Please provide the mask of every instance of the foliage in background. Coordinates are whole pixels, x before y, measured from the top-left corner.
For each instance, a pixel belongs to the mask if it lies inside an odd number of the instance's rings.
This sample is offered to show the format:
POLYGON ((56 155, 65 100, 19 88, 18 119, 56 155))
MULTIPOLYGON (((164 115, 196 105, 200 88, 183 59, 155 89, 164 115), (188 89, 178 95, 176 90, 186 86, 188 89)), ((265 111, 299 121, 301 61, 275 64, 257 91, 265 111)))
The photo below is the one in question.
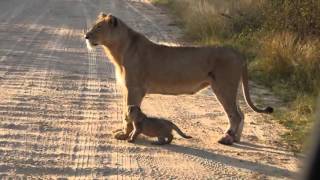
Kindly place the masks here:
POLYGON ((266 26, 272 29, 278 30, 282 31, 283 30, 294 32, 301 38, 311 35, 315 35, 320 36, 320 18, 319 14, 320 10, 320 1, 318 0, 265 0, 265 6, 266 6, 263 10, 266 17, 267 17, 266 26))
POLYGON ((294 151, 302 151, 302 146, 312 124, 316 97, 320 89, 320 0, 228 0, 223 1, 219 0, 153 0, 154 3, 167 6, 176 16, 185 31, 186 38, 196 43, 203 45, 212 45, 216 44, 234 47, 244 53, 250 63, 249 66, 252 78, 263 83, 271 89, 288 103, 286 110, 282 110, 275 113, 276 118, 292 131, 283 136, 292 147, 294 151))

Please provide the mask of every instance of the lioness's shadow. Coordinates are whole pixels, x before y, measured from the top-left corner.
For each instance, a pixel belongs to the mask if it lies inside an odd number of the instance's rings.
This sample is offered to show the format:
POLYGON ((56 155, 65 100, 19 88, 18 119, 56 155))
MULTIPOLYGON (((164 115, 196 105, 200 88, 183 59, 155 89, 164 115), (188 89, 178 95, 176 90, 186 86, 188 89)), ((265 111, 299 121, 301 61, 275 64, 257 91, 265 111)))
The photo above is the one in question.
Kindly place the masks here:
POLYGON ((296 173, 285 169, 257 162, 253 162, 236 158, 237 157, 231 157, 215 153, 200 149, 196 149, 196 148, 178 145, 172 144, 159 146, 155 145, 151 145, 149 140, 146 140, 140 139, 134 144, 140 145, 163 148, 173 152, 194 156, 208 160, 217 162, 225 164, 229 166, 233 166, 233 167, 245 169, 259 173, 269 176, 276 177, 289 177, 293 178, 296 173))
POLYGON ((247 142, 240 142, 232 145, 232 147, 233 147, 245 150, 251 150, 265 152, 274 154, 283 155, 290 157, 292 157, 295 155, 287 153, 285 149, 277 148, 269 146, 266 146, 254 144, 247 142))

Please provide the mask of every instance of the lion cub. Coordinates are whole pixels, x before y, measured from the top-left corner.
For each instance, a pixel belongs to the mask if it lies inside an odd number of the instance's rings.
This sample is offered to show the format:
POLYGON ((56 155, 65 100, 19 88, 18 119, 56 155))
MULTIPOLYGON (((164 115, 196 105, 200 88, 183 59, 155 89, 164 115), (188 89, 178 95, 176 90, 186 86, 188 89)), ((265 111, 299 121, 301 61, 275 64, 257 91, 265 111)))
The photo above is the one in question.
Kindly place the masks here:
POLYGON ((181 136, 187 139, 192 138, 191 136, 188 136, 181 131, 175 124, 167 120, 151 117, 147 117, 141 110, 138 106, 129 106, 128 109, 128 116, 130 120, 132 120, 133 125, 134 129, 133 130, 130 134, 129 137, 128 142, 134 142, 137 136, 141 133, 147 136, 152 137, 157 137, 159 140, 151 144, 162 145, 171 143, 172 139, 173 139, 172 130, 174 130, 181 136))

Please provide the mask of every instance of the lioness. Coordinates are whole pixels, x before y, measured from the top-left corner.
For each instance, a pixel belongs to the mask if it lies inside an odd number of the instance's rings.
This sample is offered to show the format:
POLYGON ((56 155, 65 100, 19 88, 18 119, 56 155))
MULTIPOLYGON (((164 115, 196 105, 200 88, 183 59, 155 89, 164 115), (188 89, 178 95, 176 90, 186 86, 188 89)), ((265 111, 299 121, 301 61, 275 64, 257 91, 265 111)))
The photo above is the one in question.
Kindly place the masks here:
POLYGON ((188 136, 181 131, 175 124, 167 120, 158 118, 151 117, 147 117, 141 110, 140 107, 136 106, 129 105, 128 110, 128 117, 132 122, 133 126, 133 130, 130 134, 129 137, 128 142, 134 142, 136 138, 139 134, 143 134, 148 136, 151 137, 157 137, 158 141, 157 142, 153 142, 152 144, 159 145, 170 144, 173 138, 172 131, 173 130, 174 130, 181 136, 187 139, 192 138, 191 136, 188 136))
MULTIPOLYGON (((244 57, 236 51, 230 48, 222 47, 170 47, 153 43, 144 36, 128 27, 122 20, 110 14, 101 13, 92 28, 84 35, 88 46, 93 46, 102 45, 105 51, 107 56, 114 65, 117 73, 124 84, 125 90, 126 104, 140 106, 143 99, 146 94, 165 94, 169 95, 188 94, 193 94, 202 89, 210 85, 212 89, 227 115, 229 120, 229 127, 224 136, 218 142, 222 144, 230 145, 234 142, 239 142, 242 133, 244 118, 237 104, 237 93, 239 84, 241 80, 245 99, 247 103, 255 112, 262 113, 272 113, 274 108, 268 107, 264 109, 259 109, 254 106, 249 96, 247 72, 247 66, 244 57)), ((115 135, 115 139, 126 140, 133 129, 132 124, 127 117, 124 121, 125 125, 124 132, 119 132, 115 135)))

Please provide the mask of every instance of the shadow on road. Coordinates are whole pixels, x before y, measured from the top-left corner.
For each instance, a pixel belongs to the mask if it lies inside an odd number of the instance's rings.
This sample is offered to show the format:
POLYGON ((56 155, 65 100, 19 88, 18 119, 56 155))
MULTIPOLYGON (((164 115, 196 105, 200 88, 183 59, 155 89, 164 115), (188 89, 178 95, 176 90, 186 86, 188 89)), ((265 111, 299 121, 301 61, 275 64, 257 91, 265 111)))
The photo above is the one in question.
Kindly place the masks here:
MULTIPOLYGON (((293 178, 298 173, 281 168, 257 162, 254 162, 246 160, 239 159, 235 157, 231 157, 207 151, 207 150, 198 149, 191 147, 184 146, 172 144, 168 145, 159 146, 149 144, 152 142, 145 139, 138 139, 134 144, 139 145, 151 147, 157 147, 166 149, 166 150, 174 152, 183 154, 189 156, 206 159, 207 160, 217 162, 224 164, 228 166, 232 166, 236 168, 239 168, 247 170, 254 171, 258 173, 273 177, 283 178, 284 177, 293 178)), ((250 143, 242 143, 245 144, 249 144, 253 147, 256 146, 256 148, 254 149, 265 148, 264 146, 255 145, 250 143)), ((234 145, 232 146, 236 146, 238 145, 234 145)))
POLYGON ((294 155, 287 152, 286 151, 285 149, 282 149, 278 147, 265 146, 261 145, 254 144, 247 142, 239 142, 241 143, 236 143, 231 147, 233 147, 245 150, 257 151, 269 153, 273 154, 284 155, 288 157, 293 157, 294 155))
POLYGON ((215 153, 210 152, 205 150, 197 149, 195 148, 182 146, 171 144, 172 145, 162 146, 162 147, 170 151, 172 151, 178 153, 182 153, 187 155, 194 156, 212 161, 214 161, 222 163, 226 165, 249 170, 257 172, 268 176, 279 177, 292 177, 296 174, 295 173, 288 170, 269 165, 264 164, 257 162, 253 162, 223 155, 215 153))

